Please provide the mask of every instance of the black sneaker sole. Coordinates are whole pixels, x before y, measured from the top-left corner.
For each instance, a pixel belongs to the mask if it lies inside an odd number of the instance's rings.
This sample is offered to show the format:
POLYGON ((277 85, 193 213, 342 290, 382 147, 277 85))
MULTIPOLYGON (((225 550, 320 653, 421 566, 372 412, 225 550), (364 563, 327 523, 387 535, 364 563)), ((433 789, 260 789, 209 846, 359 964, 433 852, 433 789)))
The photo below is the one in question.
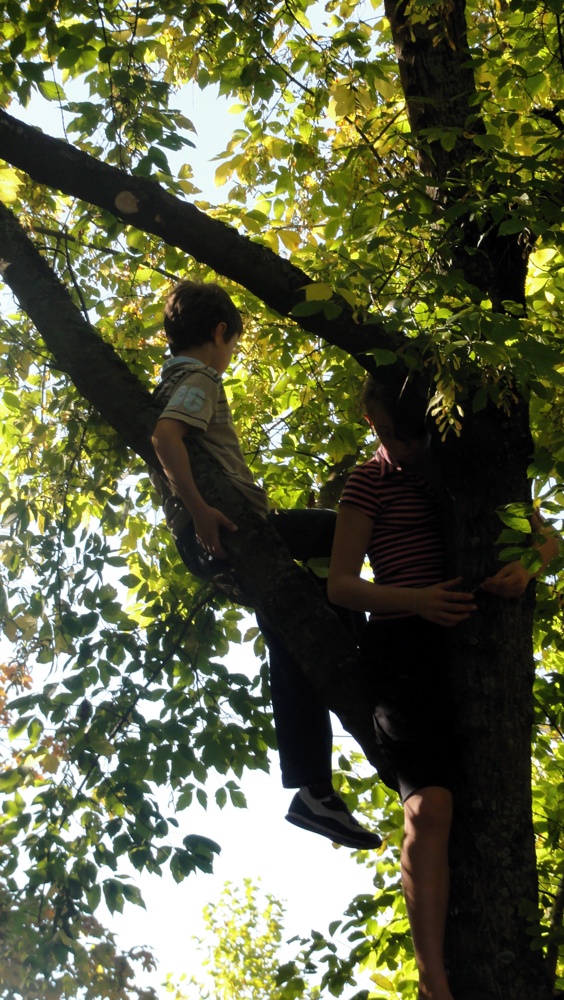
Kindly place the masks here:
POLYGON ((347 836, 345 832, 330 831, 324 826, 297 814, 293 814, 289 812, 285 817, 288 822, 298 827, 308 831, 317 833, 329 839, 333 842, 357 850, 373 850, 381 846, 381 839, 374 834, 369 836, 374 837, 374 842, 369 844, 365 842, 361 843, 359 839, 355 839, 347 836))

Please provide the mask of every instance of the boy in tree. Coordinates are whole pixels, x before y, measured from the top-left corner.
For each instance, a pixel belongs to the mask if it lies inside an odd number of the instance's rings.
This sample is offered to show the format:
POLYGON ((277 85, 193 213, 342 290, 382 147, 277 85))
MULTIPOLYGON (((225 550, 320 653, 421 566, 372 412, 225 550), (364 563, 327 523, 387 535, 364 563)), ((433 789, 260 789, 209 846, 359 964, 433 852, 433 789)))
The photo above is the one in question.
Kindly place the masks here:
MULTIPOLYGON (((473 593, 460 592, 461 579, 444 580, 440 476, 434 463, 425 423, 426 403, 411 385, 399 382, 395 389, 368 379, 363 407, 381 445, 372 459, 352 472, 342 496, 329 575, 329 597, 334 603, 371 614, 361 641, 361 655, 374 687, 374 722, 381 755, 380 778, 401 796, 404 808, 405 828, 401 862, 403 887, 420 977, 419 1000, 453 1000, 444 967, 443 944, 449 887, 448 846, 452 812, 452 749, 455 744, 449 731, 444 628, 454 627, 477 611, 473 593), (374 574, 374 582, 361 578, 361 570, 367 554, 374 574)), ((481 584, 482 589, 504 598, 520 597, 532 577, 520 562, 511 563, 481 584)), ((544 539, 537 547, 544 571, 558 551, 557 535, 534 517, 532 527, 544 539)))
MULTIPOLYGON (((215 284, 184 281, 173 290, 166 303, 164 324, 171 355, 165 363, 155 397, 163 408, 151 439, 164 474, 151 474, 163 504, 166 520, 185 565, 191 567, 194 536, 208 556, 218 560, 227 558, 221 542, 221 531, 236 532, 237 526, 219 510, 208 505, 197 488, 190 466, 190 442, 196 439, 217 459, 225 473, 259 515, 271 519, 293 557, 302 560, 330 555, 336 515, 324 510, 269 511, 267 495, 255 482, 246 464, 233 425, 221 377, 229 365, 242 332, 241 316, 225 290, 215 284)), ((321 704, 304 674, 263 620, 258 622, 269 646, 272 701, 284 787, 297 788, 286 818, 294 824, 356 849, 375 848, 381 843, 379 836, 364 829, 333 790, 331 765, 332 733, 328 709, 321 704)))

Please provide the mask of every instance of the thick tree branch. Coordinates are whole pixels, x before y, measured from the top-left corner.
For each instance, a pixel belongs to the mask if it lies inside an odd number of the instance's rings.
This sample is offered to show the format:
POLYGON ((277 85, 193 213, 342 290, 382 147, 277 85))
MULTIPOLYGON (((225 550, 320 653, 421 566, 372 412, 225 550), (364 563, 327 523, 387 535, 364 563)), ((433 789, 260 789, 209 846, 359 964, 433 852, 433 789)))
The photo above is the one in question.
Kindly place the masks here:
MULTIPOLYGON (((391 27, 411 129, 417 144, 419 166, 423 174, 437 182, 436 189, 429 180, 429 191, 440 205, 454 204, 468 198, 472 188, 474 172, 487 168, 489 155, 477 147, 471 136, 486 132, 478 107, 471 101, 477 94, 467 33, 465 0, 452 0, 424 5, 426 9, 417 9, 405 0, 385 0, 385 10, 391 27), (454 144, 446 150, 441 141, 446 130, 453 130, 454 144)), ((485 219, 479 224, 470 206, 468 215, 460 217, 452 231, 448 255, 442 266, 461 268, 467 281, 484 290, 490 296, 495 309, 503 310, 504 300, 525 303, 524 288, 530 244, 524 233, 499 234, 500 219, 485 219)), ((511 207, 508 203, 506 219, 511 216, 511 207)))
MULTIPOLYGON (((207 501, 229 515, 240 530, 227 536, 224 543, 241 586, 286 643, 325 702, 339 716, 346 729, 359 741, 369 759, 374 760, 374 740, 370 709, 358 670, 355 646, 321 596, 315 582, 294 563, 277 533, 247 506, 241 494, 226 478, 220 468, 202 448, 191 451, 191 462, 200 489, 207 501)), ((2 248, 0 272, 41 335, 58 368, 67 373, 83 397, 92 403, 128 446, 152 465, 157 462, 149 439, 159 411, 148 392, 111 347, 89 326, 65 289, 7 207, 0 206, 0 244, 2 248)))
MULTIPOLYGON (((100 161, 64 141, 47 136, 40 131, 0 111, 0 157, 10 164, 24 171, 35 181, 108 211, 126 223, 157 236, 249 290, 268 306, 283 316, 290 317, 293 307, 304 299, 304 286, 313 283, 307 274, 265 246, 240 234, 232 227, 207 215, 191 204, 170 194, 155 181, 133 175, 100 161)), ((294 319, 304 330, 357 357, 377 348, 397 350, 406 342, 401 334, 390 334, 378 320, 361 326, 353 318, 352 310, 344 300, 337 299, 342 311, 335 319, 327 320, 322 313, 294 319)))
MULTIPOLYGON (((463 133, 466 129, 468 116, 474 109, 470 108, 469 99, 477 93, 468 44, 464 0, 453 0, 449 3, 430 3, 420 18, 413 17, 413 7, 404 0, 385 0, 385 11, 391 27, 398 60, 401 81, 412 131, 422 142, 419 148, 420 168, 429 175, 444 181, 454 167, 457 173, 468 152, 475 155, 476 149, 463 133), (449 151, 442 146, 439 133, 450 128, 459 130, 454 146, 449 151), (435 130, 434 136, 427 135, 426 130, 435 130)), ((483 125, 479 122, 478 131, 484 131, 483 125)))
POLYGON ((115 429, 125 442, 148 462, 154 457, 150 443, 150 414, 135 427, 135 421, 131 421, 122 403, 125 393, 133 410, 146 411, 151 404, 150 395, 109 344, 105 343, 86 320, 48 264, 32 243, 12 213, 0 202, 0 273, 40 333, 58 368, 68 374, 81 395, 93 403, 106 421, 115 429))

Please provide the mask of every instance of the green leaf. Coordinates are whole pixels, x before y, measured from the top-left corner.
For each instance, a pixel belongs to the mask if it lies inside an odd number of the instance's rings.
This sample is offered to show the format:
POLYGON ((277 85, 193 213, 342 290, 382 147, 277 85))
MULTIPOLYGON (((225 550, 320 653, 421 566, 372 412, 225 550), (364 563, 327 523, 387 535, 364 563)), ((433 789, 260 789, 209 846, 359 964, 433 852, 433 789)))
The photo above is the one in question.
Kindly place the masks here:
POLYGON ((451 131, 449 132, 445 132, 441 135, 440 140, 442 146, 445 150, 451 152, 456 144, 458 136, 456 132, 451 131))
POLYGON ((43 80, 38 83, 38 88, 42 96, 49 101, 61 101, 65 100, 65 93, 62 87, 57 83, 51 80, 43 80))
POLYGON ((397 361, 397 354, 387 349, 374 349, 370 352, 373 357, 377 366, 385 366, 393 364, 397 361))
POLYGON ((488 151, 496 149, 503 149, 503 142, 500 136, 496 134, 490 134, 484 135, 480 134, 473 137, 473 142, 482 149, 488 151))
POLYGON ((124 888, 121 883, 115 879, 106 879, 102 884, 105 901, 108 909, 112 914, 116 912, 122 913, 124 904, 124 888))
POLYGON ((122 887, 123 897, 129 902, 146 909, 146 905, 138 887, 127 883, 124 883, 122 887))
POLYGON ((314 315, 324 310, 324 300, 314 300, 308 301, 300 302, 293 306, 291 312, 291 316, 298 317, 314 315))
POLYGON ((16 59, 24 50, 26 48, 27 40, 27 35, 24 31, 23 33, 15 36, 9 44, 9 51, 12 59, 16 59))
POLYGON ((118 49, 112 46, 108 45, 109 46, 102 46, 98 51, 98 56, 103 63, 110 63, 114 55, 120 51, 118 49))
POLYGON ((22 716, 13 722, 8 731, 8 736, 10 740, 13 740, 22 734, 33 721, 29 716, 22 716))
POLYGON ((230 799, 233 806, 244 809, 247 808, 247 801, 245 796, 243 792, 239 789, 230 788, 229 793, 230 799))
POLYGON ((521 504, 513 504, 503 508, 499 508, 496 512, 498 516, 507 527, 519 532, 526 534, 531 534, 531 529, 530 518, 532 514, 532 510, 529 505, 521 504))
POLYGON ((520 217, 514 217, 514 218, 506 220, 499 225, 499 235, 507 235, 522 232, 526 224, 520 217))
POLYGON ((474 413, 480 412, 482 410, 486 407, 488 400, 488 392, 484 387, 480 387, 473 396, 472 401, 472 409, 474 413))
POLYGON ((304 286, 305 296, 306 302, 317 301, 325 301, 331 299, 333 295, 333 290, 330 285, 322 283, 315 283, 304 286))
POLYGON ((550 475, 554 469, 555 461, 552 453, 545 448, 539 446, 535 452, 533 461, 529 467, 528 473, 531 478, 538 475, 550 475))
POLYGON ((31 62, 19 62, 19 69, 24 77, 29 80, 36 82, 43 82, 44 73, 48 66, 42 64, 31 62))

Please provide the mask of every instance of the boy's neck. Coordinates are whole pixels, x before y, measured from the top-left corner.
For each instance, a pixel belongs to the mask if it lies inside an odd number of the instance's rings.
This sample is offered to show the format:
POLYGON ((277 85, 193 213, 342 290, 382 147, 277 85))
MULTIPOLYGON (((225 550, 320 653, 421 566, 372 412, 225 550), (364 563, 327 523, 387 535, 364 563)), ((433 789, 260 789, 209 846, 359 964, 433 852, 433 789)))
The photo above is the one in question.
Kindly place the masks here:
POLYGON ((200 345, 195 346, 180 351, 174 356, 179 357, 187 357, 192 358, 216 370, 216 364, 214 364, 215 356, 215 346, 211 341, 200 345))

